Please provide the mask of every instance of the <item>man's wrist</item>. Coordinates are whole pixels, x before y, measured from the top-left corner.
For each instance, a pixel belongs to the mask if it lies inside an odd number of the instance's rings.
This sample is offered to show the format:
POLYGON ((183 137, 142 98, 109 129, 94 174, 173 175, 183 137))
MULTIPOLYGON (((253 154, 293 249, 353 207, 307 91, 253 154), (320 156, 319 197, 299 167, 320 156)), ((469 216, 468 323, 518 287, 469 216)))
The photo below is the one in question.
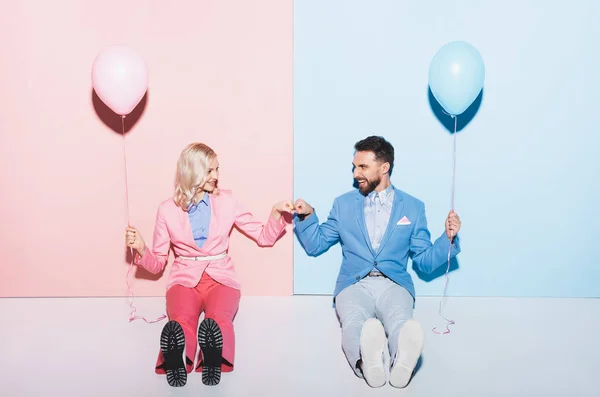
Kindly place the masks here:
POLYGON ((306 214, 298 214, 298 219, 299 217, 300 221, 303 221, 308 217, 314 213, 314 210, 306 214))

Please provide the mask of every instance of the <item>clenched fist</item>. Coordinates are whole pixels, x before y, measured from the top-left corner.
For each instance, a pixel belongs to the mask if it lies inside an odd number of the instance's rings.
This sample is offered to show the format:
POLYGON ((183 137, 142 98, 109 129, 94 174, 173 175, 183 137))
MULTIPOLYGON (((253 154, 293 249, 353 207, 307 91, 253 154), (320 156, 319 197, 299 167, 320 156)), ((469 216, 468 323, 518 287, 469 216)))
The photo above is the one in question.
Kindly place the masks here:
POLYGON ((141 235, 137 229, 133 227, 127 227, 126 230, 126 244, 127 246, 136 250, 139 255, 142 256, 144 255, 146 248, 145 243, 141 235))
POLYGON ((297 215, 303 218, 308 216, 312 214, 314 211, 313 207, 312 207, 302 199, 297 199, 295 203, 294 204, 294 209, 297 215))
POLYGON ((458 233, 461 227, 461 221, 459 217, 454 211, 450 211, 450 212, 445 223, 445 227, 446 233, 448 238, 452 240, 458 233))
POLYGON ((281 215, 285 212, 292 213, 294 209, 293 206, 292 202, 289 200, 285 200, 277 203, 273 206, 272 210, 272 214, 276 219, 280 219, 281 215))

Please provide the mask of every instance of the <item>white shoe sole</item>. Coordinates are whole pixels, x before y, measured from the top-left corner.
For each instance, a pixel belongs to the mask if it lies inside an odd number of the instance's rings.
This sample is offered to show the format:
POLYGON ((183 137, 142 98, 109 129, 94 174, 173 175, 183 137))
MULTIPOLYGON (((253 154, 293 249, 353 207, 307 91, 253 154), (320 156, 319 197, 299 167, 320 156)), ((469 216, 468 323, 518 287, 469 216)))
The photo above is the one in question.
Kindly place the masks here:
POLYGON ((399 388, 403 388, 407 386, 413 374, 414 369, 423 350, 424 344, 424 332, 420 324, 414 320, 407 320, 403 325, 399 333, 398 342, 397 354, 394 366, 390 372, 390 384, 395 387, 399 388))
POLYGON ((374 387, 382 387, 386 382, 386 375, 383 360, 383 352, 386 342, 386 337, 384 328, 380 321, 374 318, 369 318, 364 324, 361 331, 360 343, 360 347, 362 363, 361 368, 365 379, 369 386, 374 387))

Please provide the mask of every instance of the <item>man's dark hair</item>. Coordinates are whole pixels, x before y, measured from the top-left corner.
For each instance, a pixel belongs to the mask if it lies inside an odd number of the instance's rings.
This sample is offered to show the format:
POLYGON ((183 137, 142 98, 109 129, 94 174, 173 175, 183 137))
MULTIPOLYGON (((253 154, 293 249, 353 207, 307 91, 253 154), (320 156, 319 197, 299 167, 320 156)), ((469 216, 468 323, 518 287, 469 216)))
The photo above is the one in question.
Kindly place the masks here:
POLYGON ((383 163, 388 162, 390 166, 389 174, 391 175, 394 164, 394 149, 391 143, 390 143, 380 136, 370 136, 356 143, 354 147, 356 151, 372 151, 375 155, 375 159, 383 163))

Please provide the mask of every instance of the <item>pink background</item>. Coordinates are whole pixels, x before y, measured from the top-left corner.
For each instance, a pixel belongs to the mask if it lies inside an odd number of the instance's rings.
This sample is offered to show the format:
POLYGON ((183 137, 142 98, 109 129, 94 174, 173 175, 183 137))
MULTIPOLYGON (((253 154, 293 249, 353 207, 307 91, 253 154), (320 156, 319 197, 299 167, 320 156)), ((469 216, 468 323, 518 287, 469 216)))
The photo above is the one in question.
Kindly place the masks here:
MULTIPOLYGON (((124 243, 125 205, 122 137, 117 131, 121 120, 92 95, 91 66, 96 54, 110 44, 125 44, 136 50, 149 64, 150 85, 147 97, 126 122, 137 121, 127 134, 131 219, 151 245, 156 209, 160 201, 171 195, 176 161, 184 145, 197 140, 207 143, 218 152, 221 165, 221 188, 231 188, 261 220, 266 220, 272 205, 279 200, 292 199, 292 97, 293 0, 211 1, 108 0, 89 2, 74 0, 47 1, 23 0, 5 3, 0 18, 0 130, 0 173, 3 201, 0 207, 1 296, 125 296, 127 268, 124 243)), ((292 228, 287 233, 273 249, 262 249, 234 229, 230 253, 236 263, 244 295, 288 295, 292 293, 292 228)), ((133 285, 135 296, 163 296, 170 264, 162 277, 154 280, 138 270, 133 285)))

